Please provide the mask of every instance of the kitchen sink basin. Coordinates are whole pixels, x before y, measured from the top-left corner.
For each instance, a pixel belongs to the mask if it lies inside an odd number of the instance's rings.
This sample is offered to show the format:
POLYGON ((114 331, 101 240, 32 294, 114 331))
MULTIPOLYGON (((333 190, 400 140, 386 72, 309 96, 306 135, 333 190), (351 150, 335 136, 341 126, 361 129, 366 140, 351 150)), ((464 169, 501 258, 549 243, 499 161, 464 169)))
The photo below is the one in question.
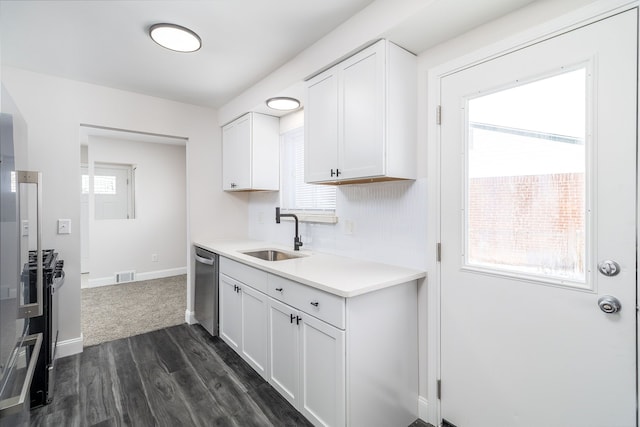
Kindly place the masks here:
POLYGON ((261 250, 244 252, 241 252, 245 254, 257 258, 268 261, 279 261, 297 258, 304 257, 305 255, 286 252, 274 249, 265 249, 261 250))

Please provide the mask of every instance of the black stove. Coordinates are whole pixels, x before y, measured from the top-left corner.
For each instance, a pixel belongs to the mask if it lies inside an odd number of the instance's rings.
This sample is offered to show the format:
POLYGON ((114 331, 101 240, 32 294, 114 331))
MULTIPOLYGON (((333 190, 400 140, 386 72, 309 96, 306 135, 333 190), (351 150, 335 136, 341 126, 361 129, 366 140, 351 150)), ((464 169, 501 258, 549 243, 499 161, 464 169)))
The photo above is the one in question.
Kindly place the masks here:
MULTIPOLYGON (((54 267, 58 254, 52 249, 46 249, 42 250, 43 260, 43 266, 45 269, 54 267)), ((29 251, 28 266, 30 270, 34 270, 37 266, 37 251, 29 251)))
MULTIPOLYGON (((58 253, 51 249, 42 250, 43 288, 43 315, 30 318, 29 329, 30 334, 43 333, 42 347, 38 359, 30 390, 31 400, 31 409, 50 403, 53 397, 54 371, 58 333, 58 291, 64 282, 64 261, 58 259, 58 253)), ((23 270, 23 281, 28 282, 29 293, 35 300, 37 293, 37 251, 29 251, 29 259, 23 270)))

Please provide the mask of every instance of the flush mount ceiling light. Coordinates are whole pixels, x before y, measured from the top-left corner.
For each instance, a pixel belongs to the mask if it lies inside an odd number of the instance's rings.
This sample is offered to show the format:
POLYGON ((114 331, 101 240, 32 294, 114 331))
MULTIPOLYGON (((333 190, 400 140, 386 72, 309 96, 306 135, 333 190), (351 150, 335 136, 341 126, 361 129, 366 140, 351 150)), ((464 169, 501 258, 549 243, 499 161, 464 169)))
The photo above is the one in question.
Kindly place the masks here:
POLYGON ((187 28, 178 25, 166 23, 153 24, 149 29, 149 35, 159 45, 168 49, 179 52, 193 52, 199 50, 201 47, 201 39, 196 33, 187 28))
POLYGON ((300 102, 296 99, 288 97, 275 97, 267 100, 266 103, 269 108, 277 110, 286 111, 295 110, 300 106, 300 102))

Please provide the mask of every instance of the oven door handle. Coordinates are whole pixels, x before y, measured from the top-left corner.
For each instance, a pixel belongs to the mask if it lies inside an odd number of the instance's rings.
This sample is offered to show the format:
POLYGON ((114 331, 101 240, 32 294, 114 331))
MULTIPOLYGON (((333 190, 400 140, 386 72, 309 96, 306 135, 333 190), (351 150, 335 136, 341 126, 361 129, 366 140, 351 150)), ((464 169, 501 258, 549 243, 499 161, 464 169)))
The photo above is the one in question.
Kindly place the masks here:
POLYGON ((53 279, 53 291, 54 293, 58 291, 62 286, 64 284, 66 275, 64 271, 60 271, 60 276, 53 279))
MULTIPOLYGON (((36 185, 36 193, 37 201, 36 208, 37 214, 36 218, 37 224, 37 247, 36 258, 37 262, 36 267, 36 303, 21 304, 18 297, 18 316, 22 318, 28 318, 42 316, 43 312, 43 304, 44 288, 42 243, 41 239, 42 221, 42 173, 33 171, 16 171, 17 184, 32 184, 36 185)), ((22 283, 22 286, 29 286, 27 274, 27 283, 22 283)), ((19 187, 17 193, 19 196, 19 187)))
POLYGON ((0 401, 0 418, 24 411, 26 406, 30 401, 30 389, 36 366, 37 361, 39 357, 43 339, 42 333, 26 336, 21 346, 25 346, 34 345, 25 377, 20 394, 0 401))

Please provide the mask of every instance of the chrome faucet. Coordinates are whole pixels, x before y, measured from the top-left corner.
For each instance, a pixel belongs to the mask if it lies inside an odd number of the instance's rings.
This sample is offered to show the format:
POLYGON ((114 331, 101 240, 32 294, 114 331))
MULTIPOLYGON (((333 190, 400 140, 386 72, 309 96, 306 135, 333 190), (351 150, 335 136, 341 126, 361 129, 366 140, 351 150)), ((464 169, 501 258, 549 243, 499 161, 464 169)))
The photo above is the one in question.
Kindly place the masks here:
POLYGON ((299 252, 299 248, 304 245, 303 244, 300 237, 298 233, 298 225, 299 225, 297 216, 294 214, 281 214, 280 211, 280 207, 276 207, 276 215, 275 219, 277 224, 281 223, 280 222, 281 217, 290 217, 294 218, 295 222, 295 229, 294 246, 294 250, 299 252))

